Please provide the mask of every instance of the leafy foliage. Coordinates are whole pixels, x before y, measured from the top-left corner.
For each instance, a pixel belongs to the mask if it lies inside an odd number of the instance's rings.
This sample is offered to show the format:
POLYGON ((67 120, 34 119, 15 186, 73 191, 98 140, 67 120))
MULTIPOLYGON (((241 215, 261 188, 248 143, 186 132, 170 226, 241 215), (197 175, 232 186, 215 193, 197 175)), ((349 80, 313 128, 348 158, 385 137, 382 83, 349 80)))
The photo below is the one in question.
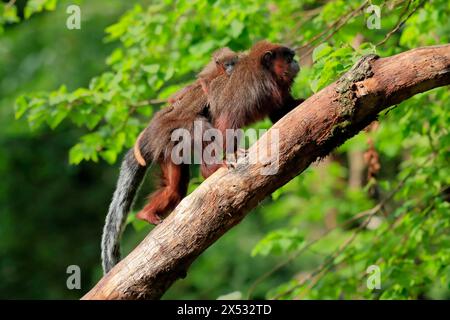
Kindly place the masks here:
MULTIPOLYGON (((441 88, 413 97, 380 116, 380 127, 366 130, 338 149, 333 154, 278 190, 245 221, 194 263, 187 280, 176 284, 168 293, 167 297, 198 297, 213 298, 232 292, 247 297, 288 299, 295 298, 354 298, 385 299, 450 298, 449 202, 450 171, 449 88, 441 88), (378 174, 365 178, 368 169, 362 157, 371 148, 369 141, 373 142, 380 166, 378 174), (381 289, 368 289, 366 269, 371 265, 378 265, 381 271, 381 289), (214 280, 204 274, 215 274, 214 280), (356 174, 358 183, 352 186, 356 174), (275 270, 264 276, 275 265, 275 270)), ((69 151, 69 163, 83 165, 83 161, 115 163, 124 150, 133 144, 137 135, 170 94, 191 81, 216 48, 227 46, 235 50, 244 50, 261 38, 295 46, 303 67, 293 88, 296 96, 308 97, 334 81, 364 54, 371 53, 388 56, 413 48, 450 42, 449 1, 369 1, 381 8, 381 30, 366 27, 368 1, 277 1, 199 0, 175 2, 160 0, 133 6, 115 23, 105 29, 109 55, 105 60, 107 68, 83 84, 66 85, 61 81, 42 88, 36 87, 21 91, 15 102, 16 119, 25 118, 36 136, 44 129, 76 128, 79 138, 69 151)), ((0 4, 0 26, 19 22, 16 7, 0 4)), ((56 1, 28 1, 24 16, 55 8, 56 1)), ((130 218, 137 231, 126 235, 130 249, 147 231, 130 218)), ((190 187, 192 191, 200 181, 194 180, 190 187)), ((268 127, 268 121, 255 126, 268 127)))
MULTIPOLYGON (((11 0, 8 2, 4 2, 0 3, 0 35, 4 30, 4 25, 16 23, 20 21, 21 19, 18 12, 18 5, 15 5, 16 0, 11 0)), ((54 11, 58 0, 28 0, 26 4, 23 9, 23 19, 28 19, 34 14, 45 10, 50 11, 54 11)))

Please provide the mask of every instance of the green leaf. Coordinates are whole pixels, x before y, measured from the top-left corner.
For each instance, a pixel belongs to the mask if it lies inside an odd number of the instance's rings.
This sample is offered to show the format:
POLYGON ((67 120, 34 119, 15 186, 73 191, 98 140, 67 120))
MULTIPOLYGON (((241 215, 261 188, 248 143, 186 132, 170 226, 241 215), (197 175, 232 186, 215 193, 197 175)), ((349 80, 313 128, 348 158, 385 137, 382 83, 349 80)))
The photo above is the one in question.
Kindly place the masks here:
POLYGON ((29 108, 29 105, 27 99, 25 95, 21 95, 16 99, 14 107, 15 111, 15 118, 18 119, 22 117, 29 108))
POLYGON ((108 150, 100 153, 100 156, 110 164, 116 163, 115 162, 117 158, 117 152, 114 150, 108 150))
POLYGON ((241 34, 245 27, 244 23, 238 20, 233 20, 230 26, 230 34, 232 38, 238 38, 240 34, 241 34))
POLYGON ((155 74, 159 71, 160 67, 160 65, 156 64, 152 64, 148 65, 145 65, 141 66, 142 70, 150 74, 155 74))
POLYGON ((322 43, 324 44, 321 44, 314 49, 312 55, 313 62, 317 62, 320 59, 328 55, 333 52, 333 48, 326 43, 322 43))
POLYGON ((69 110, 64 106, 66 105, 59 105, 51 114, 47 121, 51 129, 55 129, 67 116, 69 112, 69 110))
POLYGON ((269 254, 273 254, 277 255, 285 253, 288 253, 297 249, 304 243, 304 238, 297 229, 284 229, 271 232, 256 245, 252 251, 251 255, 254 256, 259 255, 266 256, 269 254))
POLYGON ((0 12, 0 24, 4 19, 4 22, 9 23, 15 23, 20 21, 20 20, 17 14, 17 7, 13 5, 3 5, 3 7, 0 3, 0 7, 3 8, 3 13, 0 12))
POLYGON ((243 295, 242 294, 240 291, 235 291, 233 292, 219 296, 217 299, 218 300, 241 300, 243 295))
POLYGON ((84 156, 81 144, 77 144, 71 148, 69 152, 69 163, 77 165, 78 164, 84 159, 84 156))
POLYGON ((24 11, 24 13, 25 19, 29 19, 34 13, 42 12, 43 10, 52 11, 56 8, 57 0, 29 0, 26 5, 24 11))

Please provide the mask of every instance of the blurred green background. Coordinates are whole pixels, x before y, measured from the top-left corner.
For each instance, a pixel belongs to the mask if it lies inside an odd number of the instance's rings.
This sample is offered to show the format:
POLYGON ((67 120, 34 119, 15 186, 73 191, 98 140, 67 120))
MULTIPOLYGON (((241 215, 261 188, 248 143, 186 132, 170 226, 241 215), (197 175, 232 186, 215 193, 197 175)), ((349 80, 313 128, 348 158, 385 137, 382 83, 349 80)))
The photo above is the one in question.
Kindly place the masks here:
MULTIPOLYGON (((293 89, 296 96, 307 97, 334 81, 362 55, 373 52, 386 56, 421 46, 449 43, 449 1, 373 1, 381 10, 380 29, 369 29, 366 23, 374 14, 367 1, 169 1, 84 1, 25 0, 0 2, 0 299, 78 299, 101 278, 99 246, 103 222, 114 189, 121 157, 156 110, 164 105, 151 103, 155 99, 162 99, 192 80, 214 50, 223 46, 245 51, 257 40, 267 39, 297 48, 302 70, 293 89), (66 286, 66 267, 78 264, 82 272, 81 290, 69 290, 66 286), (81 7, 81 30, 66 29, 67 6, 74 3, 81 7)), ((349 141, 265 200, 244 221, 221 238, 191 265, 187 278, 177 282, 165 295, 166 299, 214 299, 226 295, 236 298, 329 299, 450 299, 450 172, 449 91, 447 86, 416 96, 380 116, 380 122, 349 141), (372 264, 380 267, 382 289, 368 290, 366 268, 372 264)), ((132 213, 123 240, 123 253, 131 251, 152 228, 135 220, 132 213)), ((137 208, 152 187, 152 172, 142 188, 137 208)), ((202 181, 195 168, 190 192, 202 181)), ((265 120, 254 127, 267 128, 271 124, 265 120)))

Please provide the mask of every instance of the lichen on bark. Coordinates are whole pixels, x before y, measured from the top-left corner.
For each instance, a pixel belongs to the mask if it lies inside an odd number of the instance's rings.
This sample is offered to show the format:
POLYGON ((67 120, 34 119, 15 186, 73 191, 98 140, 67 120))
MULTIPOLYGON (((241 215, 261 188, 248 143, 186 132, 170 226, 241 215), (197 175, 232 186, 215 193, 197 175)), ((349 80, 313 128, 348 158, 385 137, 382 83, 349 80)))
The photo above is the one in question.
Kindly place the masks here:
POLYGON ((371 66, 371 61, 379 58, 379 56, 374 54, 370 54, 363 57, 346 73, 339 79, 336 83, 335 91, 339 94, 339 102, 341 106, 340 117, 344 119, 350 119, 354 113, 355 109, 355 102, 354 85, 358 82, 373 76, 373 72, 371 66))

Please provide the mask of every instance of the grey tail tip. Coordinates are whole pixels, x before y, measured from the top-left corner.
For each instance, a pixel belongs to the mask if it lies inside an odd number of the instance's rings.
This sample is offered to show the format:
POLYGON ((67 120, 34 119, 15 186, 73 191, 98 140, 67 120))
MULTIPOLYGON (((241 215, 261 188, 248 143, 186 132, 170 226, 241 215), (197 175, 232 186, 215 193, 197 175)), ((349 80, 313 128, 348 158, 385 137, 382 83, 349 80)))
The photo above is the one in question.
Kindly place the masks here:
POLYGON ((136 160, 132 148, 127 153, 122 163, 116 188, 106 218, 102 236, 101 249, 102 266, 105 274, 111 270, 120 260, 120 239, 125 226, 128 214, 133 204, 135 196, 145 175, 146 167, 142 167, 136 160))

